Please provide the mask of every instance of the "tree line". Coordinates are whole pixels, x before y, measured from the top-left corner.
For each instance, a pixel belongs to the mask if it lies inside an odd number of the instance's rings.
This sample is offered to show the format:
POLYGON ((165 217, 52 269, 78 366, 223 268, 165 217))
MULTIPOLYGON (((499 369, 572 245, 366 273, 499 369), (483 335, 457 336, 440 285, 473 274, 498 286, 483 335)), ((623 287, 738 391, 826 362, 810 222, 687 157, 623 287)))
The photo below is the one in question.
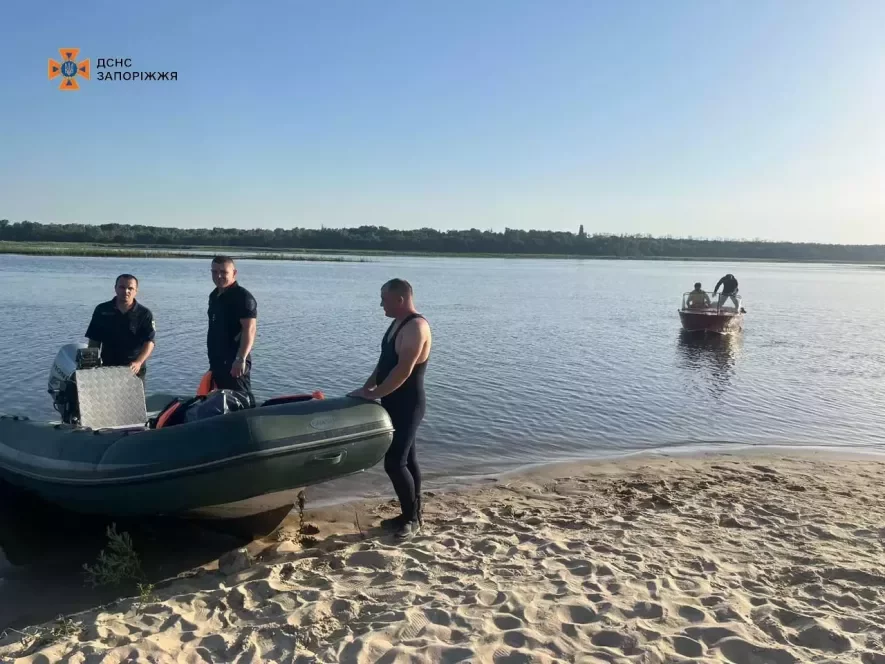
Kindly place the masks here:
POLYGON ((201 246, 282 250, 373 251, 505 255, 512 254, 561 255, 628 258, 743 259, 851 262, 885 262, 885 245, 847 245, 741 240, 662 237, 634 234, 587 234, 582 225, 576 232, 506 229, 501 232, 474 229, 441 231, 429 228, 402 230, 366 225, 353 228, 320 228, 264 229, 212 228, 188 229, 111 223, 96 225, 71 223, 63 224, 0 220, 0 241, 29 242, 67 242, 164 247, 188 247, 201 246))

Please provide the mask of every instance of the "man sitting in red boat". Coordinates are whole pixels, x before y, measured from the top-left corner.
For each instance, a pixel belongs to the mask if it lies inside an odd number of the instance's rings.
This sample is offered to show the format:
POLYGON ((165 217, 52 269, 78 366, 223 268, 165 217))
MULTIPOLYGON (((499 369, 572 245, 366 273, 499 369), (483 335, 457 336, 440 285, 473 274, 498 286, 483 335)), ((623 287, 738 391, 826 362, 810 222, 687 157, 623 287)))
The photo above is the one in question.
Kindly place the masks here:
POLYGON ((687 308, 692 309, 701 309, 711 307, 711 300, 709 296, 702 288, 701 282, 696 282, 694 285, 694 290, 689 293, 686 302, 687 308))

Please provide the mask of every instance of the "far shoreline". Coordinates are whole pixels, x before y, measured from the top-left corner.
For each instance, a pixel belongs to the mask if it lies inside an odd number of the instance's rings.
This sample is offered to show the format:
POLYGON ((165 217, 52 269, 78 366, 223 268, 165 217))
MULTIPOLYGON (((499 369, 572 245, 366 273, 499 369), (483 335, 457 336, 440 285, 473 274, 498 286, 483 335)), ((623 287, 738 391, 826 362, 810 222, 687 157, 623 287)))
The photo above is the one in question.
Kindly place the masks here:
POLYGON ((464 258, 575 260, 697 262, 720 262, 832 265, 854 265, 885 269, 885 262, 802 258, 659 256, 631 255, 627 256, 609 255, 459 252, 294 248, 273 249, 261 247, 218 246, 101 244, 52 242, 47 243, 0 241, 0 254, 41 257, 148 258, 176 258, 201 259, 216 253, 226 253, 243 260, 261 260, 368 263, 384 257, 464 258))

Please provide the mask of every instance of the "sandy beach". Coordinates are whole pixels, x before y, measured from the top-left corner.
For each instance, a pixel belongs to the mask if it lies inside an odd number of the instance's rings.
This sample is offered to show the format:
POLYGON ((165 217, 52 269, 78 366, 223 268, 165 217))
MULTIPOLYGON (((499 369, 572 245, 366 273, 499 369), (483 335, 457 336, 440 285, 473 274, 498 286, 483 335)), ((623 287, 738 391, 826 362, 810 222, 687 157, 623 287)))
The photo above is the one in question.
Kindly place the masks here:
POLYGON ((392 501, 365 502, 305 512, 306 530, 315 541, 298 542, 299 519, 288 519, 278 533, 158 585, 146 604, 130 597, 30 629, 8 630, 0 643, 0 662, 360 662, 592 662, 607 663, 732 662, 740 664, 828 662, 885 663, 885 462, 874 459, 774 452, 686 457, 642 457, 615 462, 571 464, 506 478, 467 490, 427 496, 424 532, 401 544, 376 528, 380 519, 395 513, 392 501))

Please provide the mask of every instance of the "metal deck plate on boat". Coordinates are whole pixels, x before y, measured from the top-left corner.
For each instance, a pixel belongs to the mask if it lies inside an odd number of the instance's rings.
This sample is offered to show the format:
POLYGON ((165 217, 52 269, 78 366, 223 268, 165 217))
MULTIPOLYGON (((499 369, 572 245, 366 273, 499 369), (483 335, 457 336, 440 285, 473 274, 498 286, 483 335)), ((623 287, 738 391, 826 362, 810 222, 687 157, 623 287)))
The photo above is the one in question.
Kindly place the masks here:
POLYGON ((81 426, 95 429, 130 425, 143 424, 147 418, 144 385, 140 378, 132 374, 128 366, 119 367, 102 367, 84 370, 78 370, 75 374, 80 412, 81 426))

